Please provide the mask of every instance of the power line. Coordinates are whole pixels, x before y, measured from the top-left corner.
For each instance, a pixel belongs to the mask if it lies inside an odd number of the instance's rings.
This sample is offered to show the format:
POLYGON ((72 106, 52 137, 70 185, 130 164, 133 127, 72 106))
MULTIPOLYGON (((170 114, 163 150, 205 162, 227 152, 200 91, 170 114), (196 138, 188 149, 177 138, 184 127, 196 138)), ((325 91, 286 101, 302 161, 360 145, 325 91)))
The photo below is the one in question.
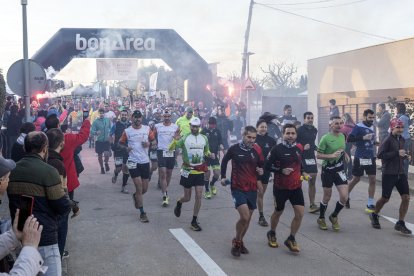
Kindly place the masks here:
POLYGON ((284 13, 309 20, 320 23, 324 24, 338 28, 350 31, 357 33, 366 35, 371 37, 378 38, 383 40, 394 41, 395 39, 383 36, 370 33, 343 26, 332 23, 327 22, 317 19, 305 16, 291 12, 274 7, 272 7, 268 5, 255 2, 255 4, 284 13))
POLYGON ((334 5, 325 6, 317 7, 309 7, 297 8, 294 10, 315 10, 320 9, 333 8, 345 6, 351 5, 359 3, 369 1, 367 0, 359 0, 355 1, 343 3, 338 4, 334 5))
POLYGON ((271 5, 280 6, 288 6, 299 5, 316 4, 324 3, 329 2, 333 2, 338 0, 321 0, 319 1, 306 2, 288 3, 278 3, 280 4, 272 3, 266 3, 262 5, 268 5, 273 6, 271 5))

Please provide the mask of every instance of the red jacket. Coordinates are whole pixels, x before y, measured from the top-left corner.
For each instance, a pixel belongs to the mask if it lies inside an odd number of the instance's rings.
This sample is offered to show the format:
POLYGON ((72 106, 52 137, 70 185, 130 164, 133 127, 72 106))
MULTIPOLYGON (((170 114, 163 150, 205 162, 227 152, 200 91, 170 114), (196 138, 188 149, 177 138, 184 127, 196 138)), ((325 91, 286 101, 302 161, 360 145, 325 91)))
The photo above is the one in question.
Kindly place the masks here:
POLYGON ((65 134, 64 138, 65 144, 63 150, 61 151, 61 155, 63 158, 64 163, 67 174, 67 180, 68 192, 71 192, 77 188, 80 184, 78 178, 74 161, 74 155, 75 149, 79 146, 83 144, 88 140, 90 133, 91 124, 89 120, 85 120, 82 125, 80 130, 78 134, 73 134, 69 133, 65 134))

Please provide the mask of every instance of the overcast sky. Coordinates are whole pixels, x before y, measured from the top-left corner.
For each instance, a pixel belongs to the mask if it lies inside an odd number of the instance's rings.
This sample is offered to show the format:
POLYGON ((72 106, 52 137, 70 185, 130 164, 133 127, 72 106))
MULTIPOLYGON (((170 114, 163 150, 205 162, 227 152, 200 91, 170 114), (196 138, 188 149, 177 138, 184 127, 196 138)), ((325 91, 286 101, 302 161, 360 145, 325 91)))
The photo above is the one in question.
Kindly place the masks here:
MULTIPOLYGON (((218 74, 225 77, 233 73, 241 74, 241 54, 243 47, 250 0, 119 0, 115 1, 105 0, 28 0, 29 58, 61 28, 160 28, 175 29, 208 63, 219 62, 218 74)), ((249 47, 249 51, 256 53, 250 58, 250 73, 254 76, 262 76, 260 68, 273 62, 282 61, 292 62, 298 65, 300 73, 306 73, 306 64, 308 59, 392 41, 387 38, 398 40, 414 36, 414 1, 409 0, 257 0, 257 3, 270 4, 275 8, 309 17, 385 38, 381 38, 338 28, 281 12, 258 4, 254 5, 249 47)), ((5 74, 12 63, 23 57, 22 46, 22 25, 20 0, 0 0, 1 8, 0 25, 1 29, 0 66, 5 74)))

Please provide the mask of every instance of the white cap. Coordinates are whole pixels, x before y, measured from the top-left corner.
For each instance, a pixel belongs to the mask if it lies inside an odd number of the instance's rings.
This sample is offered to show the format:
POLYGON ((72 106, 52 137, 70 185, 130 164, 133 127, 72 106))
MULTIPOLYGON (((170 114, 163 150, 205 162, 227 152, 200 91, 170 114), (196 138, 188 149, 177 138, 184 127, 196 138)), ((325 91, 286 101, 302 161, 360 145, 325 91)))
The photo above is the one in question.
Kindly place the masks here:
POLYGON ((193 117, 192 119, 191 117, 190 124, 190 125, 195 126, 200 126, 201 124, 201 122, 199 118, 197 117, 193 117))

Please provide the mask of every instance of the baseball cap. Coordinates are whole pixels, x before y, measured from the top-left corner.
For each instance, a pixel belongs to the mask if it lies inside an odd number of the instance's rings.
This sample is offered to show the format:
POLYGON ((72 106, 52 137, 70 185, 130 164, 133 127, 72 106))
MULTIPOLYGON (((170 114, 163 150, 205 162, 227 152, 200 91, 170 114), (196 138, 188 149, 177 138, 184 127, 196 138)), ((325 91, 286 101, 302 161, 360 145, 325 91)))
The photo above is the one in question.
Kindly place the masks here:
POLYGON ((167 109, 165 109, 162 113, 162 115, 171 115, 170 111, 167 109))
POLYGON ((14 161, 10 159, 6 159, 1 156, 0 157, 0 177, 2 177, 12 170, 16 167, 16 165, 14 161))
POLYGON ((197 117, 193 117, 192 119, 191 117, 190 124, 190 125, 195 126, 200 126, 201 124, 201 122, 199 118, 197 117))
POLYGON ((390 123, 390 128, 393 129, 398 126, 400 127, 404 127, 404 125, 403 121, 397 118, 395 118, 391 120, 390 123))
POLYGON ((191 113, 193 112, 193 108, 191 107, 187 107, 185 110, 186 112, 191 113))
POLYGON ((132 114, 133 117, 139 117, 137 118, 142 117, 142 114, 140 110, 135 110, 132 114))

